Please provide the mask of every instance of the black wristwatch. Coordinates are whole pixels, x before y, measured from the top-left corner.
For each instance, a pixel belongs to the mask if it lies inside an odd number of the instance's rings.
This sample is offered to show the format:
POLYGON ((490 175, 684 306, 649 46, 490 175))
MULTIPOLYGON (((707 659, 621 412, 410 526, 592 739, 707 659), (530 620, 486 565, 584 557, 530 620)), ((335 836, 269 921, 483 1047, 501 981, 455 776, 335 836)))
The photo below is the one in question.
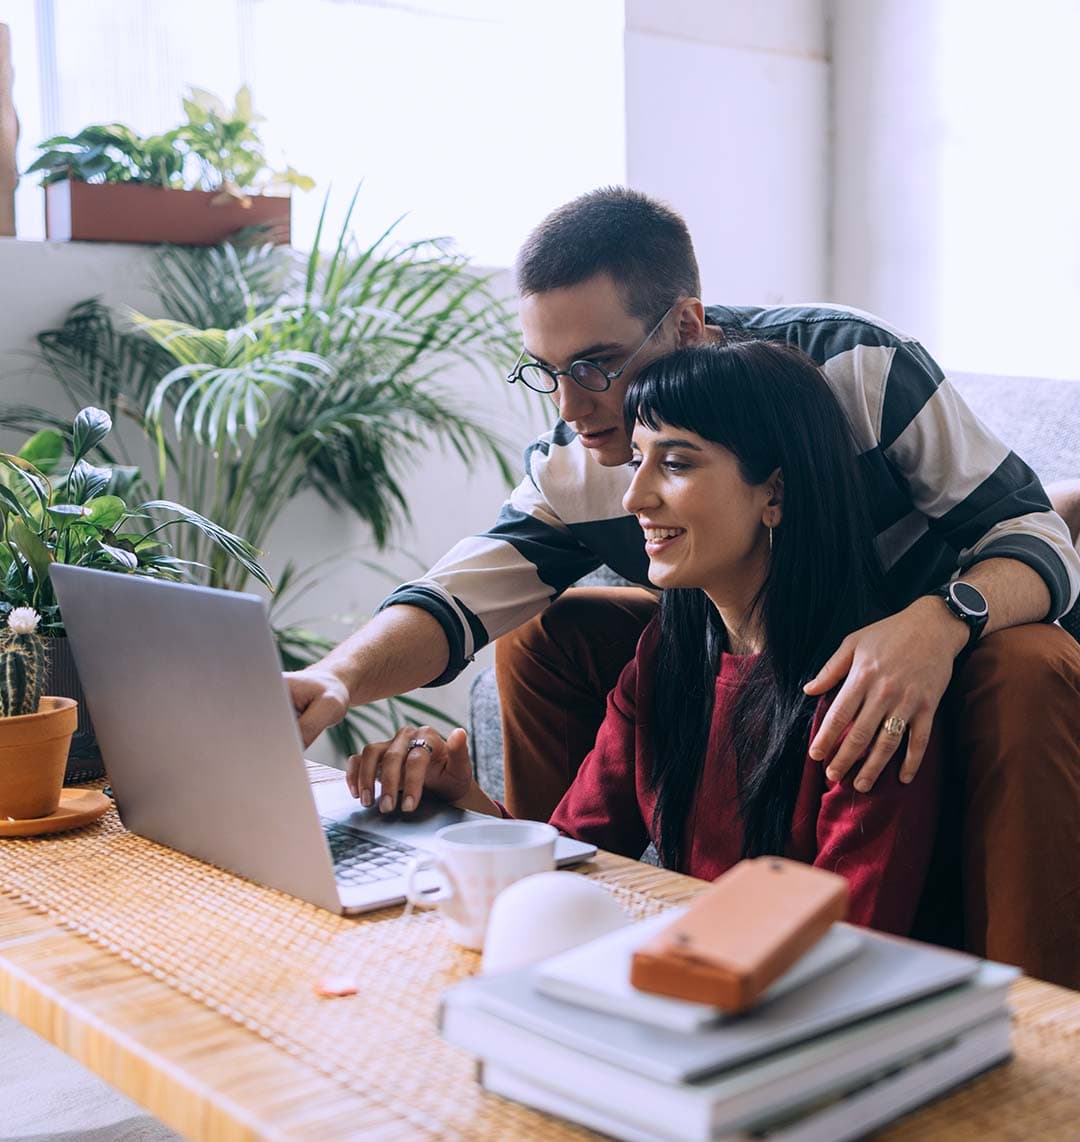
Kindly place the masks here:
POLYGON ((930 594, 941 597, 952 614, 967 625, 969 632, 969 638, 959 657, 964 657, 971 651, 981 635, 988 621, 989 608, 986 599, 976 587, 962 580, 948 582, 930 594))

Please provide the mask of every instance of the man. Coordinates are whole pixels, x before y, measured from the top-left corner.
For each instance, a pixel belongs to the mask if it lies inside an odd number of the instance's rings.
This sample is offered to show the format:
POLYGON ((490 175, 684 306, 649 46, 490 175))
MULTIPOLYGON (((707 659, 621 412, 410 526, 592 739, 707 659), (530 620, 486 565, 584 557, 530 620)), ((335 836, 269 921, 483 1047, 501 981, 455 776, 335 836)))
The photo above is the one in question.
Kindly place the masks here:
MULTIPOLYGON (((526 452, 526 474, 489 532, 457 544, 424 578, 395 590, 372 621, 314 666, 288 677, 305 743, 342 718, 348 706, 454 678, 483 643, 498 636, 497 665, 504 716, 508 801, 514 814, 545 819, 568 786, 602 719, 605 698, 655 608, 653 597, 639 590, 562 591, 600 563, 643 585, 647 566, 640 528, 620 505, 631 475, 621 402, 626 383, 646 363, 680 345, 739 336, 793 342, 816 359, 846 412, 856 441, 889 582, 903 610, 847 638, 806 691, 839 691, 810 751, 838 779, 865 753, 857 785, 866 791, 899 749, 901 780, 914 780, 935 712, 952 681, 957 753, 966 763, 965 870, 969 945, 1047 978, 1079 987, 1080 875, 1074 849, 1080 802, 1080 646, 1056 626, 1040 625, 1066 611, 1080 591, 1080 560, 1034 473, 975 420, 922 347, 865 315, 839 308, 704 308, 691 240, 682 219, 660 204, 624 188, 587 194, 545 218, 523 247, 516 267, 525 347, 509 378, 552 395, 560 420, 526 452), (962 585, 939 594, 954 575, 962 585)), ((399 789, 383 788, 382 809, 393 808, 399 789)))

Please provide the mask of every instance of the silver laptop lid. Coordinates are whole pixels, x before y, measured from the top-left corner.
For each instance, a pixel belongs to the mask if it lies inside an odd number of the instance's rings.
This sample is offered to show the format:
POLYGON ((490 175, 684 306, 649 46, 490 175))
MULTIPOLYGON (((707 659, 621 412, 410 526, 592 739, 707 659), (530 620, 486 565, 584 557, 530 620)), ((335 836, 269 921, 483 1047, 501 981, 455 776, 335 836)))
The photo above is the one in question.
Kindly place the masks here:
POLYGON ((304 767, 301 741, 262 601, 257 596, 54 564, 50 571, 99 744, 123 823, 133 832, 334 911, 341 909, 332 866, 304 767))

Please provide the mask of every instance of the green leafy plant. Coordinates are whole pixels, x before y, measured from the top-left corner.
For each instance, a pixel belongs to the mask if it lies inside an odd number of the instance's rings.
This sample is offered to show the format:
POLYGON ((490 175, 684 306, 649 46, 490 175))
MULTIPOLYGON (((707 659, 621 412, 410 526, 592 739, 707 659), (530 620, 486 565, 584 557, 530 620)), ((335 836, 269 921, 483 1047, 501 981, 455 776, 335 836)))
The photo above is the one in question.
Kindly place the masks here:
POLYGON ((199 163, 199 187, 208 190, 219 189, 239 199, 246 199, 245 190, 259 190, 273 186, 292 185, 307 191, 314 186, 313 180, 289 166, 278 172, 270 170, 256 126, 263 118, 254 112, 250 89, 245 85, 238 90, 232 109, 210 92, 194 87, 182 102, 188 120, 179 130, 181 139, 189 154, 199 163))
MULTIPOLYGON (((450 362, 501 371, 517 352, 510 312, 486 276, 477 273, 444 241, 395 243, 392 226, 374 242, 360 245, 349 232, 355 194, 344 224, 324 256, 317 248, 303 261, 281 247, 225 247, 209 252, 168 247, 156 255, 156 284, 167 318, 154 320, 133 314, 128 321, 94 300, 76 306, 62 327, 38 335, 42 353, 73 402, 95 404, 138 430, 137 444, 153 454, 154 478, 146 494, 161 498, 166 492, 261 548, 284 508, 301 494, 314 492, 335 507, 368 524, 379 549, 410 516, 402 480, 436 445, 466 460, 492 459, 508 484, 513 476, 503 442, 441 377, 450 362)), ((353 714, 334 740, 343 752, 351 752, 376 726, 383 735, 409 710, 429 721, 436 712, 410 698, 353 714)), ((241 590, 251 573, 197 534, 177 537, 176 556, 207 566, 206 583, 241 590)), ((304 627, 277 625, 278 642, 286 665, 296 668, 321 656, 330 644, 304 627)), ((54 418, 24 406, 0 408, 0 427, 55 428, 54 418)), ((118 447, 117 461, 131 463, 135 454, 118 447)))
POLYGON ((121 123, 89 125, 74 136, 56 135, 39 144, 40 155, 25 173, 43 173, 43 185, 71 178, 79 181, 117 183, 141 183, 169 187, 183 186, 184 151, 178 146, 179 129, 153 136, 141 136, 121 123))
POLYGON ((36 432, 17 454, 0 453, 0 622, 18 608, 33 607, 41 616, 43 633, 62 635, 62 621, 48 573, 50 564, 56 562, 173 580, 192 577, 193 564, 178 557, 164 535, 169 529, 196 532, 228 561, 234 561, 269 588, 273 585, 258 561, 258 553, 251 544, 191 508, 163 498, 128 502, 140 483, 138 468, 97 466, 89 458, 97 453, 113 427, 110 415, 98 407, 81 408, 66 433, 50 427, 36 432))
MULTIPOLYGON (((377 546, 385 545, 393 528, 409 518, 401 477, 413 466, 417 450, 434 440, 470 463, 484 455, 494 459, 507 482, 512 474, 500 436, 482 424, 438 378, 451 360, 502 366, 511 347, 509 314, 483 277, 440 243, 420 242, 394 248, 385 235, 372 245, 359 248, 347 237, 352 205, 330 257, 322 259, 316 250, 308 259, 293 292, 234 329, 199 328, 182 321, 133 316, 137 326, 173 358, 176 366, 162 377, 145 410, 157 431, 164 468, 176 474, 183 498, 260 544, 285 504, 307 489, 369 523, 377 546)), ((192 264, 180 250, 165 255, 173 280, 192 264)), ((238 589, 244 585, 242 572, 229 576, 216 565, 214 582, 238 589)))
POLYGON ((242 86, 231 109, 212 93, 193 87, 182 103, 187 120, 163 134, 142 136, 120 123, 91 125, 72 136, 58 135, 42 141, 38 149, 42 152, 25 173, 43 173, 43 184, 70 179, 104 183, 133 182, 177 189, 218 190, 246 202, 248 190, 256 192, 289 185, 308 191, 315 182, 290 166, 279 172, 270 168, 256 124, 262 120, 253 110, 250 88, 242 86))

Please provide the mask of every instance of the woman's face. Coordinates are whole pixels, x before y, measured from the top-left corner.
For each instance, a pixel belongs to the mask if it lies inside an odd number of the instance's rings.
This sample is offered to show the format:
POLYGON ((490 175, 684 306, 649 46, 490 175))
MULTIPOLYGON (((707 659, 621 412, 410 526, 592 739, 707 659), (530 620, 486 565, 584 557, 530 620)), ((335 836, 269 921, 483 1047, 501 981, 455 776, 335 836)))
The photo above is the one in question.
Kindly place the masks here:
POLYGON ((631 465, 636 471, 623 501, 625 509, 636 516, 645 534, 650 581, 661 588, 703 588, 719 609, 748 605, 765 579, 769 551, 769 524, 775 526, 780 517, 776 472, 764 485, 750 485, 743 480, 734 453, 689 431, 664 425, 653 431, 638 422, 633 429, 631 465))

